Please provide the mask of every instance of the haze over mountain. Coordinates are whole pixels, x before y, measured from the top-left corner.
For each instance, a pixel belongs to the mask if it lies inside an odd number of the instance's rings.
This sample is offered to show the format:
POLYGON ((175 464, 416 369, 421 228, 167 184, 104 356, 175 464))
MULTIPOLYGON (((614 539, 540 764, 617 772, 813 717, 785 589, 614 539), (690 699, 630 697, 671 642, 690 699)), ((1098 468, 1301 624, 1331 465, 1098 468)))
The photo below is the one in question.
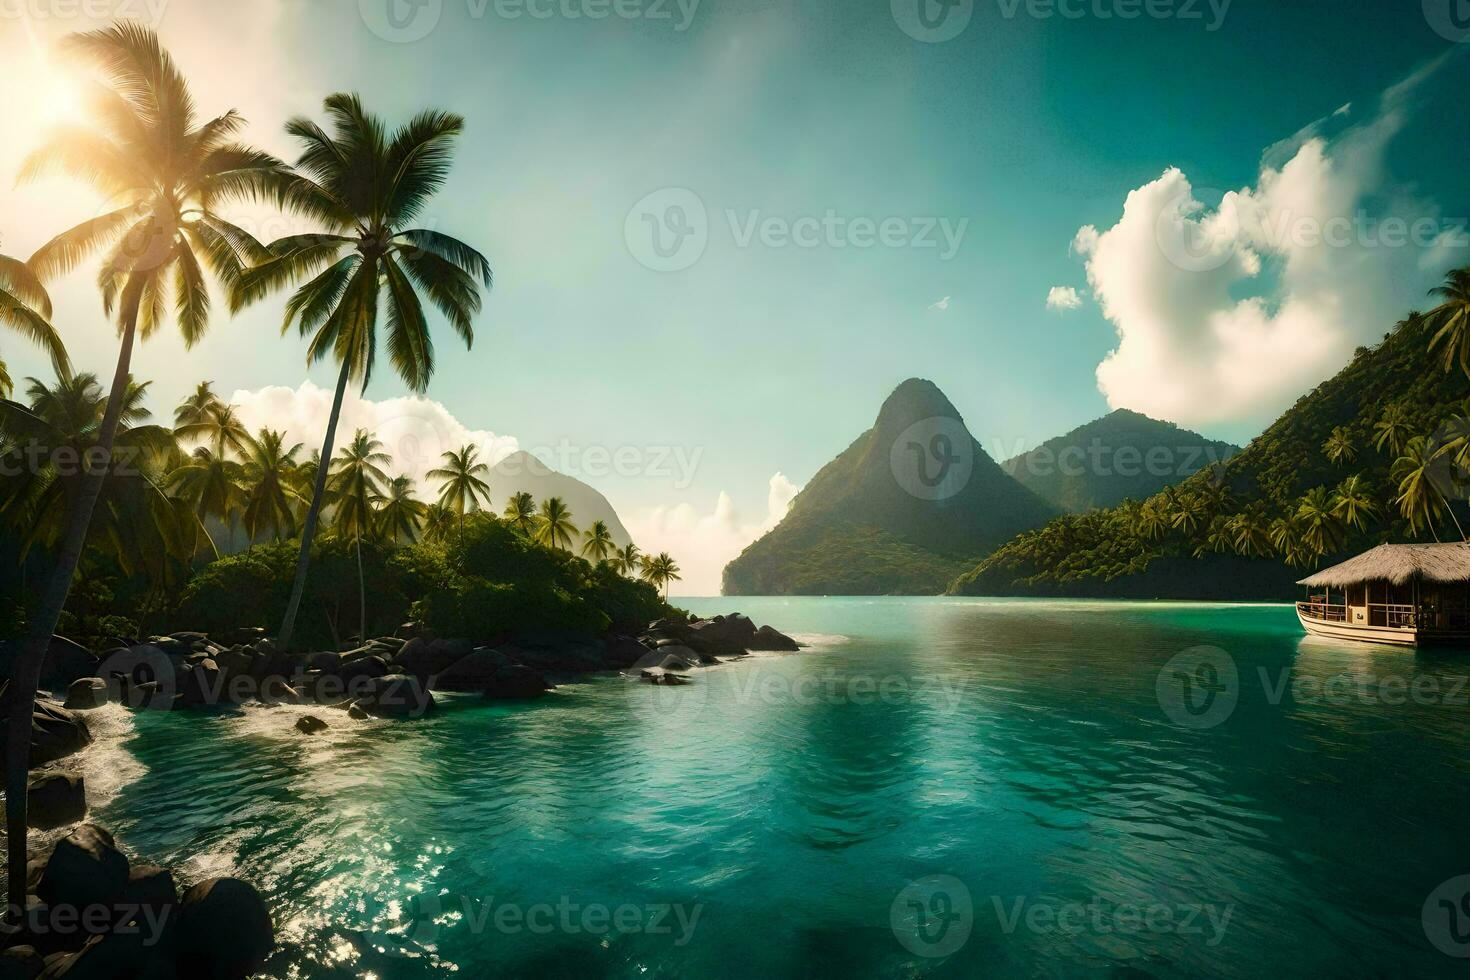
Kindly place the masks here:
POLYGON ((1127 409, 1119 409, 1002 463, 1004 470, 1058 509, 1073 513, 1112 506, 1128 498, 1142 500, 1189 477, 1213 463, 1222 462, 1241 450, 1237 447, 1127 409))
MULTIPOLYGON (((536 456, 524 451, 516 451, 495 464, 487 481, 490 485, 492 506, 497 513, 503 509, 506 501, 517 492, 528 492, 539 502, 554 496, 559 497, 567 504, 573 522, 581 532, 598 520, 606 522, 618 547, 626 546, 632 539, 613 507, 603 494, 586 483, 552 469, 536 456)), ((575 547, 580 549, 580 540, 575 547)))
POLYGON ((911 379, 902 383, 885 401, 874 424, 810 481, 777 527, 751 545, 724 570, 725 594, 922 594, 939 592, 954 575, 1021 531, 1042 525, 1058 511, 1005 473, 971 435, 959 413, 939 389, 927 380, 911 379))

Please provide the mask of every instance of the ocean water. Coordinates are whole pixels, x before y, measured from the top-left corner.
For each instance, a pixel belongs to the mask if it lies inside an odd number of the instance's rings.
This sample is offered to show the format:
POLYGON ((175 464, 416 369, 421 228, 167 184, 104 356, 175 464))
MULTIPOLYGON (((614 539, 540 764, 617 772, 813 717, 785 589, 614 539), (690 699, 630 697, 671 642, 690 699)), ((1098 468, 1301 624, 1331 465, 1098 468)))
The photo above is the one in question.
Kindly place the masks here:
POLYGON ((282 947, 266 971, 279 978, 562 977, 1054 977, 1463 976, 1470 948, 1470 873, 1470 654, 1411 652, 1304 638, 1289 607, 952 599, 739 599, 680 600, 699 614, 739 609, 810 644, 801 654, 765 654, 696 673, 690 686, 665 690, 611 676, 564 687, 534 705, 504 706, 451 695, 428 721, 358 723, 322 709, 333 729, 309 738, 291 729, 302 708, 98 716, 107 734, 88 763, 99 819, 133 852, 198 877, 232 872, 258 884, 275 910, 282 947))

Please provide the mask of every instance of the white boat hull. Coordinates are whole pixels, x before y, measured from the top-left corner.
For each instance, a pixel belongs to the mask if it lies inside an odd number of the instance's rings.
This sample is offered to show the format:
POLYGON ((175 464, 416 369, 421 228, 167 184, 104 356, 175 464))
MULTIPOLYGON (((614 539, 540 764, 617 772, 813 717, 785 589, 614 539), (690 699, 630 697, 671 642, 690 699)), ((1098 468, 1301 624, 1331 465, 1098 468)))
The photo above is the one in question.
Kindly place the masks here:
POLYGON ((1409 627, 1401 628, 1355 624, 1338 620, 1324 620, 1307 616, 1298 607, 1297 612, 1300 623, 1308 634, 1329 638, 1406 647, 1415 647, 1440 644, 1470 645, 1470 631, 1424 630, 1409 627))

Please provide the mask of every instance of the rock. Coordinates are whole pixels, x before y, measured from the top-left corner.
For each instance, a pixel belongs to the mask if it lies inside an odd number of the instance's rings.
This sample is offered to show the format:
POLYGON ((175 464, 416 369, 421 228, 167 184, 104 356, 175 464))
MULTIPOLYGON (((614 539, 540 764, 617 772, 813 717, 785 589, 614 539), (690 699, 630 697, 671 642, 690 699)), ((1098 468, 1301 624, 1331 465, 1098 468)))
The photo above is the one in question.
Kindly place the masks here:
POLYGON ((653 665, 667 670, 684 671, 690 670, 699 659, 699 655, 686 647, 678 646, 660 647, 654 654, 655 659, 653 665))
POLYGON ((202 642, 207 641, 208 638, 206 634, 200 632, 186 631, 182 631, 169 634, 168 638, 185 647, 191 647, 196 644, 202 642))
POLYGON ((418 637, 405 642, 395 655, 395 661, 401 671, 426 680, 444 672, 472 653, 472 646, 468 640, 418 637))
POLYGON ((168 869, 152 865, 136 865, 130 869, 128 883, 124 890, 123 899, 124 904, 144 906, 156 910, 178 905, 178 891, 174 877, 168 869))
POLYGON ((228 650, 220 654, 216 659, 219 670, 224 674, 227 681, 239 677, 248 677, 253 676, 255 668, 256 658, 250 651, 243 648, 228 650))
POLYGON ((682 631, 682 637, 688 645, 702 652, 713 654, 736 655, 745 651, 748 643, 755 635, 757 629, 749 618, 737 613, 726 616, 718 616, 705 620, 698 620, 691 623, 682 631))
POLYGON ((747 644, 746 649, 754 651, 796 651, 800 649, 800 645, 788 636, 777 631, 768 625, 762 625, 747 644))
POLYGON ((179 946, 179 976, 202 980, 243 980, 256 972, 270 953, 275 943, 274 931, 268 909, 256 889, 244 881, 232 878, 214 878, 191 887, 182 898, 177 926, 179 946))
MULTIPOLYGON (((84 720, 56 702, 43 698, 36 701, 32 714, 30 765, 33 769, 66 757, 78 751, 91 742, 90 732, 84 720)), ((8 716, 8 693, 0 688, 0 712, 8 716)), ((3 745, 8 725, 0 718, 0 749, 3 745)))
POLYGON ((348 716, 356 720, 366 720, 371 717, 368 712, 354 702, 348 708, 348 716))
POLYGON ((421 624, 414 622, 408 622, 401 625, 395 632, 395 637, 407 640, 418 638, 433 639, 433 632, 421 624))
POLYGON ((515 664, 507 664, 496 671, 483 688, 483 697, 492 700, 532 700, 540 697, 553 688, 539 672, 527 666, 515 664))
POLYGON ((594 637, 583 634, 561 631, 541 631, 519 635, 512 649, 505 648, 514 658, 527 665, 541 670, 569 673, 583 673, 607 670, 603 644, 594 637))
POLYGON ((82 824, 57 843, 45 864, 36 887, 36 895, 47 905, 81 909, 91 906, 109 906, 120 897, 129 881, 129 862, 116 847, 112 834, 93 824, 82 824))
POLYGON ((132 684, 127 687, 125 699, 123 701, 128 707, 139 710, 172 710, 180 699, 178 695, 163 687, 156 680, 144 683, 132 684))
POLYGON ((85 818, 87 810, 84 778, 80 774, 68 772, 58 772, 31 777, 28 786, 27 798, 28 802, 27 817, 28 825, 36 829, 47 830, 78 822, 85 818))
POLYGON ((690 683, 689 679, 660 667, 650 667, 639 672, 640 679, 658 685, 677 686, 690 683))
POLYGON ((44 960, 40 953, 32 946, 15 946, 0 952, 0 980, 33 980, 40 975, 45 966, 44 960))
POLYGON ((212 657, 207 657, 194 664, 179 677, 179 693, 184 704, 192 706, 217 705, 227 700, 227 693, 224 687, 224 677, 216 661, 212 657))
POLYGON ((294 727, 297 731, 306 734, 315 734, 327 730, 329 727, 327 723, 317 717, 310 715, 306 715, 297 720, 294 727))
POLYGON ((605 639, 603 655, 605 664, 612 669, 627 669, 635 664, 648 653, 648 648, 636 639, 628 636, 616 636, 605 639))
POLYGON ((67 694, 63 707, 70 710, 90 710, 104 706, 110 702, 110 694, 107 681, 99 677, 85 677, 75 681, 67 688, 67 694))
POLYGON ((355 680, 380 678, 389 674, 389 668, 384 660, 376 656, 369 655, 349 662, 344 662, 336 674, 351 686, 355 680))
MULTIPOLYGON (((99 659, 85 648, 64 637, 53 635, 42 663, 38 684, 39 689, 51 691, 65 690, 75 680, 95 674, 99 659)), ((17 640, 0 644, 0 669, 7 681, 12 673, 14 663, 21 653, 22 641, 17 640)))
POLYGON ((335 674, 340 668, 342 663, 342 656, 335 652, 323 651, 308 655, 306 659, 306 667, 308 671, 318 671, 335 674))
MULTIPOLYGON (((455 660, 445 669, 432 672, 431 689, 442 691, 483 691, 501 669, 511 665, 509 657, 501 650, 482 647, 455 660)), ((417 671, 407 670, 405 664, 405 672, 417 675, 417 671)), ((423 662, 421 658, 415 658, 419 663, 423 662)))
POLYGON ((266 632, 264 627, 239 627, 225 631, 212 639, 229 646, 251 644, 265 638, 266 632))
POLYGON ((172 958, 166 950, 157 947, 157 937, 150 936, 144 929, 131 929, 92 936, 79 951, 51 956, 46 959, 46 968, 40 976, 42 980, 129 980, 136 978, 172 978, 178 975, 173 969, 172 958))
POLYGON ((355 706, 373 716, 388 718, 420 717, 432 711, 435 705, 432 695, 424 689, 416 677, 402 674, 394 674, 373 679, 369 693, 355 702, 355 706))

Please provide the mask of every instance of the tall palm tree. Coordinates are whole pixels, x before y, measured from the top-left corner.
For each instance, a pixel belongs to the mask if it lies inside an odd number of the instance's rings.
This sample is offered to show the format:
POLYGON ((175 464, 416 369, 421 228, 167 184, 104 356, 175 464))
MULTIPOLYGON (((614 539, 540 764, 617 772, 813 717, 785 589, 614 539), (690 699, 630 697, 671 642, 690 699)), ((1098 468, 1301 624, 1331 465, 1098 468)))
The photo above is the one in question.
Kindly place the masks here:
MULTIPOLYGON (((233 111, 199 124, 188 86, 153 31, 127 21, 102 30, 74 35, 63 42, 69 51, 96 66, 103 83, 95 86, 91 124, 61 128, 23 165, 22 180, 53 171, 86 181, 108 198, 112 209, 53 238, 28 263, 42 282, 63 274, 100 249, 108 249, 99 279, 105 312, 116 319, 121 337, 118 358, 95 449, 103 459, 112 455, 128 386, 134 341, 159 329, 172 309, 187 346, 198 342, 208 326, 209 300, 205 269, 228 286, 245 262, 264 257, 251 236, 222 217, 218 208, 236 198, 273 196, 282 201, 288 169, 274 158, 232 140, 245 121, 233 111)), ((43 658, 67 598, 108 469, 93 467, 73 497, 67 531, 58 548, 53 573, 39 601, 22 654, 13 670, 7 761, 10 898, 16 908, 25 903, 26 796, 30 711, 16 706, 31 704, 43 658)))
POLYGON ((1381 416, 1374 426, 1376 448, 1393 456, 1400 454, 1411 434, 1411 426, 1407 411, 1402 404, 1391 404, 1385 408, 1381 416))
POLYGON ((489 486, 481 476, 489 473, 489 466, 478 459, 478 448, 470 443, 457 451, 446 451, 441 455, 445 465, 430 471, 427 477, 442 481, 438 502, 457 514, 462 539, 465 513, 478 510, 483 503, 488 504, 490 493, 489 486))
POLYGON ((1297 517, 1302 541, 1316 557, 1340 551, 1346 538, 1346 525, 1337 508, 1337 502, 1325 487, 1316 487, 1306 493, 1298 504, 1297 517))
MULTIPOLYGON (((314 362, 330 355, 341 365, 320 456, 331 459, 343 398, 349 379, 368 386, 377 347, 380 313, 385 313, 389 362, 414 392, 426 391, 434 369, 433 346, 420 292, 436 307, 468 347, 473 341, 472 321, 481 308, 480 287, 491 288, 491 270, 486 259, 467 244, 436 231, 411 227, 448 177, 454 141, 464 128, 461 117, 440 111, 424 111, 390 135, 382 121, 367 112, 357 96, 338 93, 323 103, 334 128, 330 135, 310 118, 293 118, 285 127, 303 146, 290 202, 322 224, 325 233, 287 237, 270 245, 271 258, 242 276, 231 298, 236 310, 307 278, 286 303, 283 333, 295 325, 303 336, 310 335, 307 360, 314 362)), ((289 648, 309 566, 310 551, 325 491, 325 471, 319 472, 305 520, 296 578, 278 639, 283 648, 289 648)))
POLYGON ((298 465, 295 458, 303 446, 299 442, 286 447, 284 433, 264 428, 249 442, 243 463, 244 501, 242 515, 244 527, 252 545, 263 531, 269 530, 273 541, 295 533, 295 510, 302 500, 293 485, 294 471, 298 465))
MULTIPOLYGON (((47 351, 50 356, 58 377, 66 377, 71 371, 66 351, 59 335, 49 321, 52 311, 50 299, 42 283, 24 262, 0 254, 0 324, 8 326, 47 351)), ((0 397, 9 398, 12 386, 8 373, 0 362, 0 397)))
POLYGON ((206 380, 198 383, 193 393, 184 397, 174 411, 175 431, 200 424, 204 421, 210 409, 222 402, 212 388, 214 382, 206 380))
POLYGON ((232 405, 216 399, 196 413, 194 407, 198 392, 190 396, 176 409, 175 435, 182 440, 198 440, 211 449, 215 456, 226 458, 232 452, 243 457, 249 453, 251 436, 232 405), (182 415, 190 420, 181 423, 176 420, 182 415))
POLYGON ((244 500, 244 471, 240 464, 216 453, 207 446, 197 448, 184 464, 172 470, 168 475, 168 488, 193 508, 203 528, 205 522, 212 518, 224 525, 231 540, 244 500))
POLYGON ((1332 431, 1328 439, 1324 442, 1323 451, 1326 457, 1332 462, 1336 464, 1353 461, 1356 457, 1357 450, 1350 433, 1344 426, 1336 426, 1332 431))
POLYGON ((680 568, 667 552, 662 552, 655 556, 644 560, 642 576, 657 588, 662 589, 666 600, 668 596, 668 590, 671 582, 681 580, 680 568))
POLYGON ((588 529, 583 532, 583 543, 581 554, 596 563, 606 560, 608 556, 617 549, 608 526, 604 520, 597 520, 588 529))
POLYGON ((1448 510, 1462 540, 1466 536, 1436 481, 1437 471, 1445 464, 1431 440, 1422 435, 1409 441, 1401 457, 1392 466, 1392 478, 1396 482, 1398 494, 1394 501, 1403 517, 1408 520, 1412 531, 1417 534, 1422 526, 1428 527, 1435 539, 1440 540, 1434 520, 1448 510))
POLYGON ((408 476, 400 475, 390 480, 385 491, 377 500, 378 533, 383 538, 397 544, 402 541, 411 542, 416 540, 425 521, 428 509, 427 505, 413 497, 414 483, 408 476))
POLYGON ((359 574, 361 641, 367 641, 365 582, 361 553, 361 539, 374 532, 373 502, 382 496, 382 488, 389 481, 384 467, 391 462, 390 456, 382 450, 382 443, 360 428, 338 458, 333 459, 330 466, 320 468, 331 473, 327 494, 334 508, 333 523, 337 533, 354 541, 359 574))
POLYGON ((1430 294, 1440 299, 1441 303, 1424 315, 1424 322, 1435 332, 1429 344, 1431 350, 1443 345, 1444 368, 1447 373, 1457 365, 1470 378, 1470 265, 1449 272, 1444 284, 1433 289, 1430 294))
POLYGON ((422 534, 423 539, 430 542, 441 543, 447 540, 456 527, 455 516, 451 510, 437 503, 426 505, 424 512, 422 534))
POLYGON ((1295 567, 1303 567, 1309 563, 1310 552, 1304 541, 1300 525, 1295 513, 1288 516, 1275 518, 1270 524, 1268 533, 1272 544, 1277 553, 1289 564, 1295 567))
POLYGON ((1365 530, 1371 520, 1377 516, 1378 508, 1374 496, 1363 476, 1355 474, 1342 481, 1333 493, 1332 506, 1334 514, 1348 526, 1358 530, 1365 530))
POLYGON ((534 536, 535 541, 547 547, 570 550, 573 538, 577 533, 577 529, 572 522, 572 514, 560 497, 552 497, 543 502, 537 515, 534 536))
POLYGON ((536 527, 536 505, 533 495, 528 492, 517 492, 510 497, 502 515, 507 521, 527 535, 533 535, 536 527))
POLYGON ((615 571, 626 576, 636 576, 640 567, 642 557, 640 551, 635 543, 631 542, 619 550, 614 552, 611 563, 615 571))
POLYGON ((1272 553, 1274 546, 1271 527, 1261 514, 1251 511, 1238 514, 1232 518, 1229 525, 1233 539, 1233 546, 1236 553, 1244 557, 1266 557, 1272 553))

